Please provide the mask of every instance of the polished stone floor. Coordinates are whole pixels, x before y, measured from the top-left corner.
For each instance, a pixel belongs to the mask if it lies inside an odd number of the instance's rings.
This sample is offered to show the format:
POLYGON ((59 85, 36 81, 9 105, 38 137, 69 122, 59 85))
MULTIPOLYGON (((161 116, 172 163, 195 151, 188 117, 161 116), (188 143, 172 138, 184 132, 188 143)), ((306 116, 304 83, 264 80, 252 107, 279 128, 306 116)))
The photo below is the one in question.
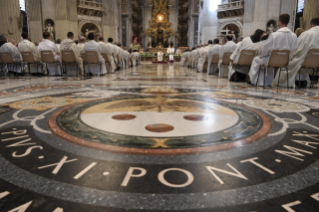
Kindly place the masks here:
POLYGON ((21 77, 0 78, 0 211, 19 212, 39 211, 44 212, 81 211, 200 211, 239 212, 243 211, 274 212, 304 212, 319 211, 319 90, 317 85, 312 89, 290 90, 278 88, 256 88, 243 83, 235 83, 176 65, 152 64, 145 63, 140 66, 120 71, 114 74, 84 79, 55 77, 21 77))

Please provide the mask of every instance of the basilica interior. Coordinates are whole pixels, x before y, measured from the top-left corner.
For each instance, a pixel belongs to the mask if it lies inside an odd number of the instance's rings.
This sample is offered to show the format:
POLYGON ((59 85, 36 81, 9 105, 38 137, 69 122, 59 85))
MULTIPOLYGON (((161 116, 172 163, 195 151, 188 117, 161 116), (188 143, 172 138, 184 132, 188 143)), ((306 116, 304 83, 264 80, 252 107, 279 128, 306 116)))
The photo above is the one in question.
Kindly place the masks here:
POLYGON ((161 212, 185 211, 192 212, 319 212, 319 0, 0 0, 0 211, 7 212, 161 212))

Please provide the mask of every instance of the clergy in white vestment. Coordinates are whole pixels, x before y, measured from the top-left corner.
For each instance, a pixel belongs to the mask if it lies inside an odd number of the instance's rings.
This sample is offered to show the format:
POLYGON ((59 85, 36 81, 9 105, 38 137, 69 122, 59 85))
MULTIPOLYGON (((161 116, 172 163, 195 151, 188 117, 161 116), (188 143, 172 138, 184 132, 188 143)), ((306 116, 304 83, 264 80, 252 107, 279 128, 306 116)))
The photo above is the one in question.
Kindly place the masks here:
POLYGON ((164 53, 162 52, 158 52, 157 54, 157 58, 158 62, 162 62, 163 61, 163 57, 164 53))
POLYGON ((249 71, 249 67, 243 66, 244 67, 232 65, 235 63, 236 64, 239 60, 240 55, 243 50, 252 50, 256 51, 257 46, 254 44, 261 41, 261 37, 264 35, 265 31, 258 29, 257 29, 254 34, 250 37, 245 38, 239 45, 233 53, 230 58, 231 60, 231 65, 229 66, 229 70, 228 79, 231 81, 241 82, 239 81, 245 82, 249 71))
POLYGON ((202 72, 207 70, 204 70, 204 67, 207 60, 208 63, 208 59, 207 56, 208 52, 213 45, 213 41, 211 40, 209 40, 208 43, 208 45, 201 49, 200 54, 200 58, 199 56, 197 67, 199 72, 202 72))
POLYGON ((81 54, 83 54, 86 41, 86 38, 83 36, 81 36, 79 40, 79 44, 78 42, 77 46, 81 54))
MULTIPOLYGON (((7 42, 7 38, 6 35, 0 35, 0 53, 10 53, 12 57, 15 62, 22 62, 22 58, 20 54, 20 53, 17 48, 10 43, 7 42)), ((21 73, 22 71, 20 65, 9 65, 5 67, 5 72, 10 71, 21 73)))
POLYGON ((115 66, 115 71, 117 67, 117 58, 115 57, 116 53, 116 48, 113 44, 113 38, 108 38, 108 42, 106 44, 107 49, 108 47, 108 52, 110 52, 111 56, 115 66))
POLYGON ((122 56, 123 58, 121 44, 120 42, 117 42, 117 47, 116 45, 118 53, 118 57, 119 63, 118 62, 119 69, 123 68, 123 63, 122 56))
POLYGON ((228 76, 229 67, 229 63, 228 65, 224 65, 222 64, 225 53, 231 52, 231 53, 235 51, 237 47, 237 46, 233 41, 233 37, 228 35, 224 38, 226 39, 226 44, 222 46, 219 52, 219 61, 218 65, 219 73, 219 78, 223 78, 228 76))
POLYGON ((103 36, 101 36, 100 35, 99 40, 98 44, 99 43, 101 47, 101 54, 106 54, 109 62, 109 66, 107 67, 106 68, 108 73, 114 73, 116 68, 116 64, 115 66, 113 55, 112 57, 113 48, 109 48, 111 47, 109 45, 105 43, 105 40, 103 36))
POLYGON ((215 70, 218 68, 218 64, 211 64, 213 59, 214 54, 215 55, 218 55, 219 58, 220 49, 221 50, 223 46, 219 44, 219 39, 214 39, 213 43, 213 47, 209 49, 208 53, 207 54, 208 59, 207 72, 208 75, 214 74, 215 70))
POLYGON ((194 58, 194 56, 196 48, 194 47, 193 47, 190 53, 189 58, 189 68, 193 68, 194 58))
MULTIPOLYGON (((38 49, 41 54, 41 51, 52 51, 54 58, 56 62, 61 62, 59 54, 58 49, 55 43, 53 43, 50 39, 50 33, 48 32, 44 32, 43 35, 44 40, 43 41, 39 43, 38 49)), ((54 76, 58 75, 62 75, 62 72, 61 67, 59 64, 55 63, 56 64, 47 64, 48 72, 49 70, 49 75, 54 76)))
POLYGON ((189 63, 189 58, 190 54, 189 50, 185 50, 183 54, 181 55, 181 59, 180 63, 182 67, 187 67, 189 63))
POLYGON ((290 16, 287 14, 283 14, 279 17, 278 24, 280 29, 273 33, 272 32, 264 45, 260 56, 254 58, 251 68, 249 72, 250 81, 253 85, 262 86, 269 86, 272 82, 274 78, 274 68, 269 68, 261 70, 260 69, 262 65, 267 65, 272 51, 277 50, 290 50, 289 60, 291 60, 293 56, 295 51, 298 47, 298 43, 297 36, 286 26, 289 24, 290 16), (266 71, 266 79, 264 79, 264 71, 266 71), (265 85, 263 84, 265 80, 265 85), (257 78, 258 78, 258 82, 257 83, 257 78), (259 78, 258 77, 259 73, 259 78))
POLYGON ((197 47, 197 48, 194 53, 194 61, 193 68, 197 70, 198 72, 197 68, 198 60, 200 56, 201 47, 197 47))
POLYGON ((168 48, 167 51, 167 52, 169 55, 169 60, 170 62, 174 62, 174 57, 175 49, 173 46, 172 48, 168 48))
MULTIPOLYGON (((63 40, 61 44, 61 51, 64 50, 72 50, 74 54, 77 64, 71 64, 67 65, 67 70, 69 75, 70 75, 69 73, 72 73, 72 75, 78 75, 78 70, 80 70, 80 74, 83 75, 84 75, 83 66, 83 62, 79 49, 73 40, 74 38, 74 33, 70 32, 68 32, 67 35, 67 39, 63 40)), ((63 56, 61 56, 62 58, 60 59, 63 59, 63 56)))
POLYGON ((105 62, 101 54, 101 46, 95 40, 94 41, 95 37, 94 33, 89 33, 88 36, 89 41, 85 44, 84 52, 90 51, 94 51, 98 53, 97 54, 99 61, 102 64, 89 64, 85 66, 85 71, 86 73, 97 74, 103 74, 107 73, 105 62))
MULTIPOLYGON (((23 40, 19 43, 18 48, 18 49, 20 53, 25 52, 31 52, 36 62, 41 62, 41 56, 39 52, 37 46, 36 48, 35 44, 29 41, 29 34, 25 32, 23 32, 22 35, 23 40)), ((42 73, 42 66, 40 63, 39 65, 35 64, 30 64, 30 73, 42 73)))
MULTIPOLYGON (((288 83, 289 87, 295 87, 295 80, 296 81, 307 81, 307 86, 310 86, 310 81, 309 74, 314 75, 312 70, 301 69, 300 78, 298 72, 304 62, 306 57, 309 50, 314 49, 319 49, 319 18, 313 18, 309 26, 309 30, 302 33, 298 38, 298 49, 294 52, 293 57, 288 66, 289 77, 289 81, 288 83)), ((285 71, 282 71, 279 81, 279 86, 286 87, 287 85, 287 75, 285 71)), ((271 86, 277 86, 279 74, 278 73, 271 86)), ((296 83, 299 87, 299 82, 296 82, 296 83)))
POLYGON ((56 41, 56 45, 58 49, 58 53, 60 54, 61 52, 60 51, 61 39, 57 39, 56 41))

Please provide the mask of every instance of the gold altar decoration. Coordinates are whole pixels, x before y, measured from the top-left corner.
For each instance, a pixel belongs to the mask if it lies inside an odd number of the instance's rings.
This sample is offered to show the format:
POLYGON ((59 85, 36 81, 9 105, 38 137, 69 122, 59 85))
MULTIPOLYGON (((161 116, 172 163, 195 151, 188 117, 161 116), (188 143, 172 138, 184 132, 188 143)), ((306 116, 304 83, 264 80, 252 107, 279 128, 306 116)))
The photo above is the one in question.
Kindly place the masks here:
POLYGON ((169 17, 168 0, 153 0, 154 10, 153 8, 152 16, 152 20, 150 21, 150 25, 149 27, 144 33, 145 36, 154 36, 154 40, 156 44, 159 32, 163 32, 163 38, 164 44, 167 40, 166 34, 169 34, 169 36, 175 36, 176 32, 171 28, 173 24, 169 22, 169 17))

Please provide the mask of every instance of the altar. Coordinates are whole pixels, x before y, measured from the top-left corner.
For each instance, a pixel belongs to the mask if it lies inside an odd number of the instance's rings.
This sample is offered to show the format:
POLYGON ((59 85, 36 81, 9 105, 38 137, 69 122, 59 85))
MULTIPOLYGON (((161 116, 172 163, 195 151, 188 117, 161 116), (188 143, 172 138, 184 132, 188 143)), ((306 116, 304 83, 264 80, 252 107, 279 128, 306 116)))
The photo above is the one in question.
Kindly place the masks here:
POLYGON ((167 48, 150 48, 149 47, 148 52, 154 53, 163 52, 163 53, 167 53, 167 48))

